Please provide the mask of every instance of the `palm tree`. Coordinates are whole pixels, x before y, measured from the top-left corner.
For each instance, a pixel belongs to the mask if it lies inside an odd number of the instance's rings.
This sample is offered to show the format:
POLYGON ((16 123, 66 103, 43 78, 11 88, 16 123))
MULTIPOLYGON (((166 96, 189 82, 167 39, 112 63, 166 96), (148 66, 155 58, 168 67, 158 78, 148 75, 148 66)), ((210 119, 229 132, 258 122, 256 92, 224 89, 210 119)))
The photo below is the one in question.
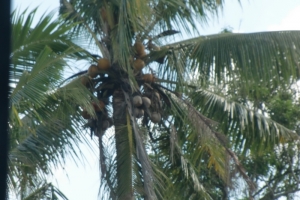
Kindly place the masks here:
POLYGON ((81 127, 84 123, 79 106, 92 108, 90 102, 89 91, 82 85, 80 81, 74 81, 66 85, 60 85, 64 79, 63 71, 73 59, 73 62, 79 59, 91 60, 89 53, 78 46, 73 42, 74 37, 70 31, 74 26, 64 24, 60 19, 52 20, 54 13, 48 15, 42 16, 36 25, 33 24, 33 20, 36 16, 36 9, 30 12, 26 10, 22 14, 15 11, 12 14, 12 45, 10 57, 11 61, 10 68, 10 92, 9 96, 10 102, 9 109, 10 113, 9 124, 10 148, 9 147, 8 164, 9 171, 8 178, 8 185, 11 192, 15 191, 21 199, 33 199, 40 198, 41 194, 51 196, 51 200, 59 196, 63 197, 62 193, 50 184, 46 182, 47 175, 51 174, 54 168, 63 164, 67 154, 79 158, 75 151, 82 140, 83 142, 81 127))
POLYGON ((207 36, 191 37, 191 32, 197 30, 197 26, 207 22, 209 14, 217 14, 225 1, 146 0, 118 1, 95 0, 91 1, 71 0, 61 0, 60 13, 65 16, 68 23, 79 23, 73 31, 87 34, 102 57, 88 71, 89 89, 100 101, 96 119, 89 119, 88 123, 93 133, 99 137, 102 195, 114 199, 191 199, 228 198, 228 191, 235 185, 232 181, 244 181, 247 186, 249 199, 256 188, 233 150, 242 150, 271 148, 287 141, 298 140, 298 136, 293 131, 271 119, 261 111, 260 107, 248 101, 244 103, 238 102, 227 93, 229 87, 241 90, 245 96, 253 91, 253 85, 259 87, 260 82, 269 82, 269 86, 286 84, 299 79, 299 45, 300 31, 268 32, 245 34, 225 33, 207 36), (186 40, 179 40, 175 36, 180 33, 190 38, 186 40), (113 123, 114 133, 105 130, 113 123))

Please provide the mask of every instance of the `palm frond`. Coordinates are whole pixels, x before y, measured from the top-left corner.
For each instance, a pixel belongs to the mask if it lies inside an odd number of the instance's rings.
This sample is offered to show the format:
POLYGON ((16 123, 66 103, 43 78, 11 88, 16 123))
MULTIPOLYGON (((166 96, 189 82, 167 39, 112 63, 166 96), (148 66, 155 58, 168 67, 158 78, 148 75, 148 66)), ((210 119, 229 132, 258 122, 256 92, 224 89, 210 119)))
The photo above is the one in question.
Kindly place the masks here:
POLYGON ((267 116, 241 104, 227 99, 225 97, 203 89, 199 89, 195 91, 193 98, 194 103, 201 112, 207 114, 207 116, 216 120, 223 124, 221 127, 225 134, 230 134, 236 146, 244 146, 245 149, 250 148, 255 148, 260 147, 277 144, 281 141, 285 140, 287 141, 291 140, 298 139, 298 137, 294 131, 290 130, 276 122, 272 120, 267 116))
MULTIPOLYGON (((169 52, 176 52, 185 51, 181 56, 187 59, 188 64, 183 70, 187 73, 190 71, 196 71, 195 77, 202 80, 208 80, 217 83, 223 83, 233 79, 237 79, 239 83, 246 84, 245 80, 255 82, 277 80, 277 82, 288 81, 292 78, 299 78, 299 43, 300 37, 299 31, 279 31, 277 32, 267 32, 243 34, 236 34, 232 33, 203 36, 167 45, 169 52)), ((169 55, 168 59, 173 60, 169 55)))
POLYGON ((99 192, 99 196, 104 199, 116 199, 117 193, 117 177, 116 173, 117 167, 116 160, 116 153, 114 136, 112 128, 110 131, 106 131, 100 138, 99 136, 99 143, 101 138, 101 144, 103 144, 98 146, 101 148, 100 151, 101 158, 100 156, 101 180, 101 186, 99 192), (105 159, 104 161, 103 157, 104 155, 105 159))
POLYGON ((156 13, 158 20, 159 27, 165 27, 169 29, 176 27, 177 30, 183 30, 189 33, 191 29, 196 30, 197 25, 199 25, 198 19, 202 23, 204 23, 200 25, 203 25, 207 23, 209 15, 217 15, 224 2, 220 1, 211 0, 203 2, 204 1, 193 1, 188 3, 182 0, 170 0, 172 1, 161 0, 155 5, 154 9, 156 13))
POLYGON ((55 52, 59 53, 71 48, 77 49, 78 50, 72 55, 78 58, 87 58, 86 54, 84 55, 84 50, 75 45, 72 41, 72 35, 69 31, 75 26, 71 25, 64 24, 59 20, 51 21, 54 13, 52 13, 46 16, 42 16, 39 22, 33 28, 33 19, 36 13, 36 10, 32 10, 34 11, 28 13, 27 15, 27 10, 18 15, 16 11, 12 13, 12 38, 11 61, 12 67, 15 71, 18 70, 22 73, 23 70, 30 69, 35 62, 35 58, 37 58, 41 51, 47 46, 55 52))
POLYGON ((11 140, 9 155, 9 171, 11 182, 13 182, 15 178, 14 177, 26 176, 26 174, 30 174, 30 176, 35 176, 42 172, 42 173, 47 174, 52 172, 52 165, 55 167, 61 166, 64 162, 66 155, 72 155, 77 160, 81 158, 75 153, 79 151, 78 146, 80 141, 88 142, 83 140, 81 127, 83 126, 84 122, 83 118, 80 117, 81 112, 78 108, 79 105, 91 107, 89 96, 84 93, 75 94, 74 92, 66 94, 65 92, 74 89, 80 91, 79 87, 75 84, 70 84, 61 91, 58 91, 54 96, 50 94, 44 102, 46 106, 44 107, 39 107, 32 111, 28 110, 24 113, 27 114, 21 119, 21 123, 15 120, 13 115, 9 123, 11 140), (22 170, 23 166, 29 170, 30 168, 31 173, 22 174, 22 170))
POLYGON ((26 200, 31 200, 43 198, 46 198, 50 200, 57 200, 59 197, 59 199, 68 200, 68 199, 59 189, 55 187, 50 183, 46 183, 42 185, 30 194, 23 199, 26 200))
POLYGON ((52 167, 57 167, 62 165, 65 161, 66 155, 70 155, 80 160, 78 146, 79 142, 86 141, 82 138, 81 129, 80 129, 83 124, 83 119, 80 115, 80 106, 83 108, 88 107, 91 112, 91 93, 81 83, 79 79, 73 81, 64 87, 58 88, 59 83, 63 80, 63 70, 67 65, 67 60, 74 59, 89 59, 89 53, 72 42, 71 36, 69 31, 74 26, 64 24, 59 20, 52 20, 53 13, 48 15, 42 16, 37 25, 33 26, 32 22, 36 12, 36 9, 27 15, 27 11, 19 14, 15 11, 12 15, 12 46, 10 72, 10 82, 11 86, 10 101, 10 108, 9 131, 10 136, 9 163, 9 183, 14 189, 23 191, 24 187, 29 187, 33 179, 37 177, 42 177, 52 172, 52 167))

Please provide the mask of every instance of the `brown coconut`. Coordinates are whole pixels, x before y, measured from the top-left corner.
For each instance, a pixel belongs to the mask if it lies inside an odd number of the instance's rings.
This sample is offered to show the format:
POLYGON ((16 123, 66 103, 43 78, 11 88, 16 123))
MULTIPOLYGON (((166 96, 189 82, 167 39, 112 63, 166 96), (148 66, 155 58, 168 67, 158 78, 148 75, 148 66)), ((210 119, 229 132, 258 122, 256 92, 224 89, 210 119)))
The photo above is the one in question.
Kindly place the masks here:
POLYGON ((144 74, 142 77, 143 80, 148 83, 153 83, 155 80, 155 76, 154 78, 153 74, 144 74))
POLYGON ((141 106, 143 102, 141 96, 137 96, 139 95, 133 97, 133 104, 136 108, 137 107, 141 106))
POLYGON ((148 108, 149 108, 151 104, 151 100, 147 97, 142 97, 142 101, 145 107, 148 108))
POLYGON ((135 52, 137 57, 142 57, 146 55, 145 48, 143 44, 141 43, 143 42, 136 42, 134 45, 135 52))
POLYGON ((98 61, 98 62, 97 66, 99 70, 106 71, 110 68, 110 63, 108 59, 104 58, 100 58, 98 61))
POLYGON ((140 59, 136 59, 133 63, 133 67, 135 71, 139 71, 143 69, 145 65, 145 62, 144 61, 140 59))
POLYGON ((154 112, 152 113, 150 118, 153 123, 157 123, 161 121, 161 114, 157 112, 154 112))
POLYGON ((87 76, 82 76, 81 79, 81 83, 88 88, 92 86, 92 83, 91 79, 87 76))
POLYGON ((140 117, 144 116, 144 110, 143 109, 135 108, 134 109, 134 116, 137 118, 142 118, 140 117))
POLYGON ((98 104, 94 102, 92 102, 92 104, 94 108, 94 109, 96 112, 100 112, 103 111, 104 107, 105 109, 105 105, 104 102, 100 101, 99 100, 99 104, 98 104))
POLYGON ((91 65, 88 70, 88 74, 91 78, 95 78, 99 73, 98 67, 95 65, 91 65))

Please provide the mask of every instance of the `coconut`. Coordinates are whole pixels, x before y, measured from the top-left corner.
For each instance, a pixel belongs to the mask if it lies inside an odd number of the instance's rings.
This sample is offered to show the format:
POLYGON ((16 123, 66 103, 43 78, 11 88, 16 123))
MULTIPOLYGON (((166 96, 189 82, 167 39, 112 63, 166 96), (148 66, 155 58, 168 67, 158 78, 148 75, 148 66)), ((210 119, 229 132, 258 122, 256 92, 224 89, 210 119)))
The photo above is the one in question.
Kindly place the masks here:
POLYGON ((134 109, 134 116, 137 118, 141 118, 144 114, 144 110, 143 109, 135 108, 134 109))
POLYGON ((141 43, 143 42, 136 42, 134 45, 135 52, 137 57, 144 57, 142 56, 146 55, 145 48, 143 44, 141 43))
POLYGON ((154 112, 152 113, 150 118, 153 123, 157 123, 161 121, 161 114, 157 112, 154 112))
POLYGON ((83 110, 81 114, 84 119, 90 119, 91 117, 89 113, 85 110, 83 110))
POLYGON ((142 58, 146 56, 147 55, 145 51, 143 51, 139 56, 139 58, 142 58))
POLYGON ((92 104, 94 108, 94 109, 96 112, 100 112, 103 111, 104 107, 105 109, 105 105, 104 102, 100 101, 99 100, 99 104, 98 104, 94 102, 92 102, 92 104))
POLYGON ((110 63, 108 59, 104 58, 100 58, 98 61, 98 62, 97 66, 99 70, 106 71, 110 68, 110 63))
POLYGON ((155 79, 153 75, 154 74, 144 74, 142 78, 145 82, 149 83, 153 83, 155 79))
POLYGON ((95 65, 91 65, 88 70, 88 74, 91 78, 95 78, 99 73, 98 67, 95 65))
POLYGON ((143 103, 146 108, 149 108, 151 104, 151 100, 147 97, 142 97, 142 99, 143 103))
POLYGON ((139 71, 142 70, 145 65, 145 62, 144 61, 140 59, 136 59, 133 63, 133 67, 135 71, 139 71))
POLYGON ((91 79, 87 76, 82 76, 81 79, 81 83, 88 88, 92 86, 92 84, 91 79))
POLYGON ((143 102, 141 96, 137 96, 139 95, 133 97, 133 104, 136 108, 137 107, 141 106, 143 102))

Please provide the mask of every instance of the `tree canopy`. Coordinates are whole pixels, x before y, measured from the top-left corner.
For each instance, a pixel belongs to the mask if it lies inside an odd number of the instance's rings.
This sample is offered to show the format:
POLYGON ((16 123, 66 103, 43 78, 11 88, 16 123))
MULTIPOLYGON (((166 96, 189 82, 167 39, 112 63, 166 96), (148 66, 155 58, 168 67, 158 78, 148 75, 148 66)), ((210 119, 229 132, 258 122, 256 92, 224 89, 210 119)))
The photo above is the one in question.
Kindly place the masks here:
POLYGON ((196 1, 174 0, 91 1, 71 0, 60 0, 60 20, 50 23, 51 16, 43 17, 35 28, 30 28, 34 11, 26 19, 23 14, 13 20, 13 38, 17 38, 12 45, 11 83, 10 132, 13 138, 10 153, 10 181, 15 187, 27 183, 36 171, 47 173, 63 159, 68 152, 74 153, 74 144, 81 140, 82 125, 99 139, 101 180, 100 197, 105 199, 227 199, 240 189, 245 191, 244 195, 238 194, 237 198, 258 198, 269 199, 287 196, 299 190, 297 162, 298 135, 298 91, 292 93, 299 76, 300 31, 286 31, 237 34, 229 31, 214 35, 192 37, 191 32, 196 30, 199 24, 208 22, 208 14, 217 15, 225 2, 218 0, 196 1), (67 59, 87 59, 91 64, 89 68, 63 81, 62 71, 67 59), (179 35, 190 36, 185 40, 180 40, 179 35), (74 43, 76 36, 82 37, 74 43))

